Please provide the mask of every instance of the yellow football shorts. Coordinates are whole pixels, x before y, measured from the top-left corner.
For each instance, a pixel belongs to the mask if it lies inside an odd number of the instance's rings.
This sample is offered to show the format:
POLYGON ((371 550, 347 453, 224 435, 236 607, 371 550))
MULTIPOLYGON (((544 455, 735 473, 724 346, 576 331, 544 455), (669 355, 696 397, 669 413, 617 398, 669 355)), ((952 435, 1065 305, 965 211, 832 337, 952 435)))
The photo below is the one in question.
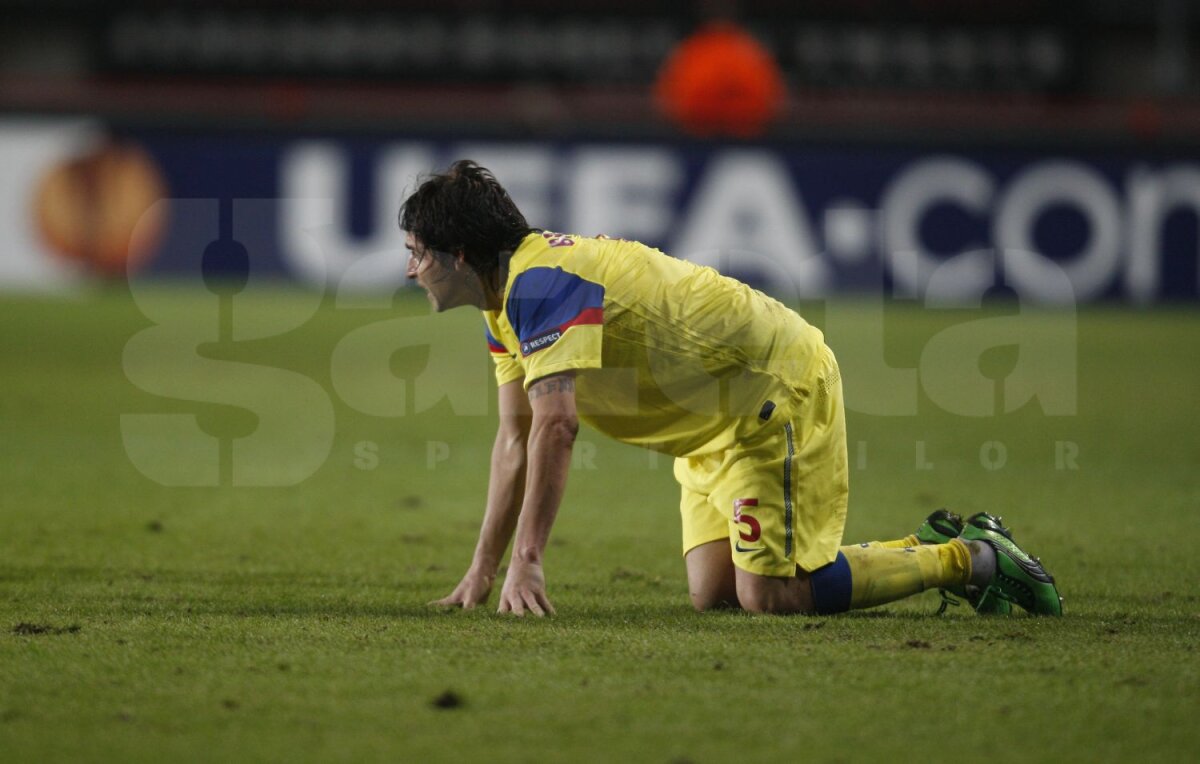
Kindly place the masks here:
POLYGON ((808 572, 834 561, 841 544, 848 503, 848 465, 844 408, 840 374, 834 354, 826 348, 825 355, 813 373, 812 394, 790 423, 766 436, 724 452, 699 457, 675 459, 674 473, 682 488, 681 506, 684 554, 702 544, 728 538, 734 564, 746 571, 764 576, 794 577, 797 566, 808 572))

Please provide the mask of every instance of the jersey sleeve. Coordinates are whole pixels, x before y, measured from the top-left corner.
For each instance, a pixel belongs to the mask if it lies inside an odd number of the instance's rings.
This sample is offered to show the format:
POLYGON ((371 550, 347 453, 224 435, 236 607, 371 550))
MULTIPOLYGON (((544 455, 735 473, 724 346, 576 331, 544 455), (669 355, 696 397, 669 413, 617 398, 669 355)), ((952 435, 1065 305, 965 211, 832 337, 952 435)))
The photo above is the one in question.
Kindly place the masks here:
POLYGON ((490 317, 485 312, 484 317, 484 331, 489 353, 494 363, 496 380, 498 387, 519 379, 524 375, 524 370, 514 354, 507 349, 502 342, 497 339, 497 329, 490 317))
POLYGON ((601 367, 605 287, 561 268, 535 267, 524 271, 517 276, 509 292, 505 308, 508 320, 518 338, 521 362, 525 369, 526 387, 538 379, 561 371, 601 367))

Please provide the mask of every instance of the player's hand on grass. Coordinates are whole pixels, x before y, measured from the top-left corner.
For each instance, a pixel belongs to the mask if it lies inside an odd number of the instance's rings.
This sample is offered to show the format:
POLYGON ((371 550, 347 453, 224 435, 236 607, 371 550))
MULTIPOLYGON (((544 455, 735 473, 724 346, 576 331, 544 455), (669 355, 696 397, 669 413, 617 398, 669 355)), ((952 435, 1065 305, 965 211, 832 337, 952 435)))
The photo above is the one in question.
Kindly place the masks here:
POLYGON ((546 595, 546 585, 542 567, 539 563, 518 561, 514 558, 510 563, 500 598, 498 613, 511 613, 517 616, 523 616, 527 611, 539 616, 556 613, 546 595))
POLYGON ((465 610, 469 610, 485 603, 489 598, 495 576, 476 569, 473 565, 449 596, 427 603, 431 605, 446 607, 460 607, 465 610))

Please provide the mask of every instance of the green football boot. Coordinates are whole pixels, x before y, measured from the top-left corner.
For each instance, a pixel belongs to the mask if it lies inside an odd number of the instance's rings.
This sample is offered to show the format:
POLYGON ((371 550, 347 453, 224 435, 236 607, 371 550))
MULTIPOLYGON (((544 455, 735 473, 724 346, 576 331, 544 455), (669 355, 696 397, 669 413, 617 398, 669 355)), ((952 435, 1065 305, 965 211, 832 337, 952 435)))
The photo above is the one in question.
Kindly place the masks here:
MULTIPOLYGON (((936 614, 943 614, 949 606, 959 606, 959 602, 955 597, 966 599, 976 612, 983 615, 1007 615, 1011 613, 1011 606, 1008 600, 995 596, 988 596, 986 592, 973 587, 960 586, 937 590, 943 599, 936 614)), ((961 516, 943 508, 930 514, 914 533, 922 544, 940 544, 947 543, 961 534, 964 526, 961 516)))
POLYGON ((963 541, 978 541, 989 545, 996 552, 996 574, 992 583, 983 588, 979 596, 977 609, 994 601, 1014 602, 1033 615, 1062 615, 1062 601, 1052 576, 1048 574, 1038 559, 1027 554, 1015 543, 1009 530, 1004 527, 998 519, 986 513, 979 513, 967 519, 960 537, 963 541))
POLYGON ((963 529, 963 521, 961 516, 943 508, 932 512, 922 523, 915 534, 922 544, 939 544, 946 543, 960 535, 963 529))

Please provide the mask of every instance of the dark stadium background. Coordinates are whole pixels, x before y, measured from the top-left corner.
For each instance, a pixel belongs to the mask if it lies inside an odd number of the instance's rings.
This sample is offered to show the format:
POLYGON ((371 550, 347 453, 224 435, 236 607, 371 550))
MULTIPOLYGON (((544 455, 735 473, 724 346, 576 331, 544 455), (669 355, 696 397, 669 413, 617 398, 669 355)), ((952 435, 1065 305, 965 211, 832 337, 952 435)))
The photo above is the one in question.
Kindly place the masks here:
MULTIPOLYGON (((251 270, 336 289, 349 262, 397 244, 391 211, 416 176, 467 152, 492 163, 537 224, 554 230, 593 225, 696 259, 702 242, 712 263, 794 298, 891 288, 903 297, 926 297, 924 282, 894 290, 895 253, 914 241, 937 264, 967 250, 1025 248, 1054 263, 1083 271, 1068 302, 1106 298, 1137 303, 1197 298, 1197 184, 1194 161, 1200 128, 1195 32, 1200 6, 1181 0, 1142 3, 936 0, 785 3, 521 2, 181 3, 8 2, 0 38, 0 145, 11 163, 3 194, 19 254, 0 273, 0 284, 43 285, 79 280, 79 261, 108 260, 103 270, 122 272, 121 252, 147 196, 209 200, 275 199, 277 216, 231 223, 256 232, 251 270), (757 39, 779 65, 787 90, 772 120, 749 137, 691 130, 666 118, 653 86, 666 60, 685 38, 715 18, 731 19, 757 39), (331 196, 333 234, 321 242, 324 277, 303 276, 286 231, 289 199, 307 195, 331 196), (746 205, 706 228, 693 205, 709 185, 728 188, 731 173, 777 205, 746 205), (588 182, 606 152, 663 167, 658 178, 588 182), (887 207, 887 189, 921 171, 930 172, 928 197, 913 211, 887 207), (105 229, 106 246, 77 230, 57 235, 46 210, 105 229), (51 170, 90 159, 100 170, 80 170, 56 192, 40 193, 51 170), (115 145, 142 152, 140 163, 106 154, 115 145), (984 188, 963 192, 964 175, 946 174, 946 160, 984 188), (820 277, 810 281, 797 262, 816 258, 820 277), (1029 190, 1048 181, 1058 188, 1028 203, 1029 190), (1005 204, 1023 211, 1002 231, 1005 204), (406 151, 423 152, 398 165, 386 160, 406 151), (620 211, 642 205, 640 223, 620 211), (767 185, 782 178, 784 195, 767 185)), ((167 214, 164 228, 136 253, 139 273, 198 276, 207 223, 167 214)), ((396 268, 368 282, 386 290, 404 283, 396 268)), ((1026 289, 1031 301, 1063 302, 1026 289)), ((1005 269, 990 255, 997 285, 1005 269)), ((246 267, 213 259, 207 268, 246 267)), ((967 284, 953 299, 974 297, 967 284)))

